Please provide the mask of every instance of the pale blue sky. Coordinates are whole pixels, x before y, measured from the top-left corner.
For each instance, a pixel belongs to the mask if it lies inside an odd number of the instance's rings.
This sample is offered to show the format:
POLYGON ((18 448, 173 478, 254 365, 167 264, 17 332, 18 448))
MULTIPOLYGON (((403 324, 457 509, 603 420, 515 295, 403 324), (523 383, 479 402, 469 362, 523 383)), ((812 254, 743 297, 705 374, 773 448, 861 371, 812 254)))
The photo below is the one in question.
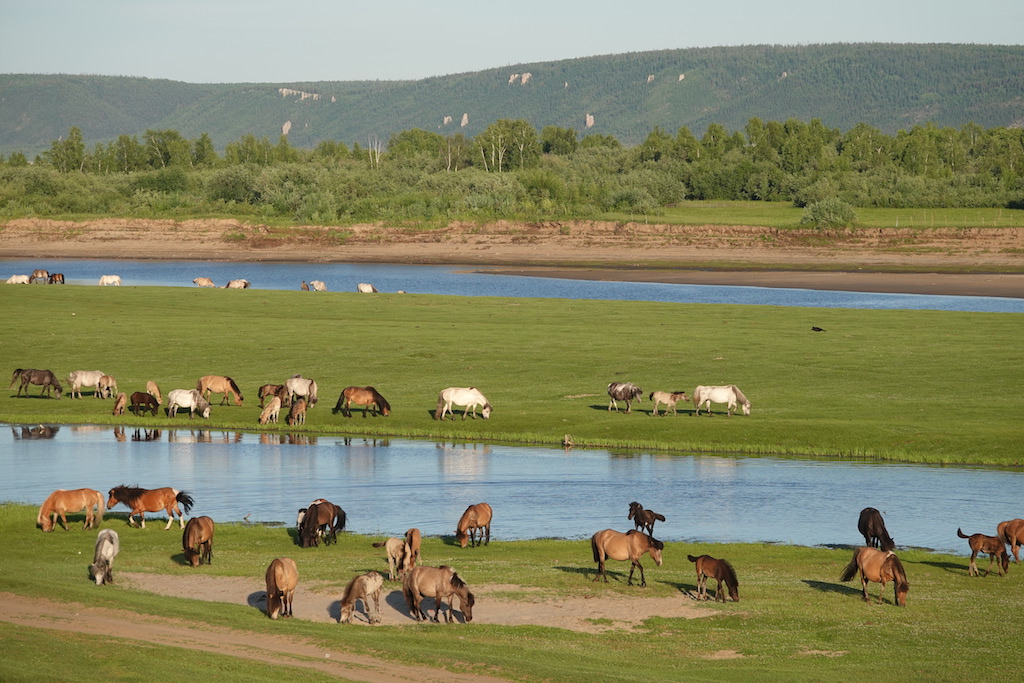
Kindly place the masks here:
POLYGON ((753 44, 805 44, 847 42, 1020 44, 1024 41, 1024 3, 1019 0, 931 0, 875 0, 837 4, 813 0, 724 0, 700 3, 672 0, 621 2, 602 0, 490 2, 486 0, 442 3, 401 0, 0 0, 0 73, 58 73, 141 76, 197 83, 415 79, 532 62, 660 49, 753 44))

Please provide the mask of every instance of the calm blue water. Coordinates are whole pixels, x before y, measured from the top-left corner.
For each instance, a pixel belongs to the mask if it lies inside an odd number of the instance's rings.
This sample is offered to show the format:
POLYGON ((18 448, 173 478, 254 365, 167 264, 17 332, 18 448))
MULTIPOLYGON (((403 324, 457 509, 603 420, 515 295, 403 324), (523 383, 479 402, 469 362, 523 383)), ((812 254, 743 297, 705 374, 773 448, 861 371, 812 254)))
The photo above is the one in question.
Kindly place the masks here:
POLYGON ((301 437, 298 443, 282 443, 280 435, 198 430, 164 430, 155 442, 132 442, 133 429, 119 437, 112 427, 62 426, 51 439, 31 439, 28 427, 0 425, 0 500, 40 504, 53 489, 89 487, 104 492, 119 484, 156 488, 168 485, 195 495, 193 515, 206 514, 218 521, 286 522, 291 527, 298 509, 321 496, 345 508, 351 532, 397 536, 414 525, 427 535, 449 535, 466 505, 487 500, 494 508, 493 539, 501 540, 549 537, 586 538, 602 528, 628 529, 628 503, 634 500, 668 517, 656 526, 656 536, 668 541, 775 542, 803 545, 862 544, 856 525, 860 509, 869 505, 884 511, 889 531, 900 547, 917 546, 963 555, 967 546, 955 531, 994 533, 997 522, 1024 515, 1019 495, 1024 475, 1018 471, 699 455, 625 454, 599 450, 572 450, 336 437, 301 437))
POLYGON ((589 281, 463 272, 465 268, 450 266, 416 266, 412 265, 233 262, 204 261, 60 260, 2 259, 0 265, 8 274, 30 274, 36 267, 64 273, 68 284, 96 286, 100 275, 119 274, 125 286, 151 285, 193 287, 192 280, 200 276, 210 277, 219 287, 231 279, 245 278, 257 289, 298 289, 301 281, 323 280, 330 291, 354 292, 357 282, 371 282, 382 292, 398 291, 465 296, 505 296, 520 297, 763 305, 801 307, 880 309, 918 309, 959 311, 1024 313, 1024 299, 993 297, 947 296, 829 291, 776 288, 589 281))

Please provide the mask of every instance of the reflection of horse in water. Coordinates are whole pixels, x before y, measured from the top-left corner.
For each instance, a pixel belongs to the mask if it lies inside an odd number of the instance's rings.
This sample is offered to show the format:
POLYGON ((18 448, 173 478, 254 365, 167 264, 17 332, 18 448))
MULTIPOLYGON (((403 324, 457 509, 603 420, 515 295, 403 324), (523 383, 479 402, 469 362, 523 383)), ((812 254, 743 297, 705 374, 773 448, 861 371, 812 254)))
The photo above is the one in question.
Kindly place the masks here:
POLYGON ((352 617, 357 600, 362 600, 364 612, 367 617, 368 623, 381 623, 380 602, 380 595, 383 584, 383 577, 377 571, 369 571, 352 579, 346 587, 340 602, 341 613, 339 623, 351 623, 352 617), (373 613, 370 612, 370 602, 371 598, 373 602, 373 613))
POLYGON ((46 499, 40 508, 37 517, 37 523, 44 532, 52 531, 58 515, 62 521, 64 529, 68 530, 66 513, 84 510, 86 518, 82 529, 93 528, 103 521, 103 517, 105 510, 102 494, 98 491, 87 488, 72 490, 55 490, 46 499), (95 517, 93 512, 95 508, 97 512, 95 517))

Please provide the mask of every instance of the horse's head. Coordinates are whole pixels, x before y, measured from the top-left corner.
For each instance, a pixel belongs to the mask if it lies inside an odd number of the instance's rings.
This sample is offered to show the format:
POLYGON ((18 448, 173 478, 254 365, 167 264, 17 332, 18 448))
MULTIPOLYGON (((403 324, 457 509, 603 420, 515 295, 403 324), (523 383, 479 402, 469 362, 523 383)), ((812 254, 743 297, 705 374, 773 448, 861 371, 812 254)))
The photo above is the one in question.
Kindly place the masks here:
POLYGON ((488 419, 492 411, 492 407, 489 402, 484 404, 481 412, 483 419, 488 419))
POLYGON ((40 515, 37 521, 40 527, 43 532, 51 532, 53 529, 53 520, 48 512, 45 516, 40 515))
POLYGON ((459 543, 461 548, 466 548, 468 544, 468 535, 466 531, 462 530, 456 530, 455 534, 455 538, 459 543))
POLYGON ((657 566, 662 566, 662 552, 664 548, 664 543, 648 535, 649 541, 649 553, 657 566))
POLYGON ((742 403, 742 411, 745 416, 750 416, 751 404, 749 400, 742 403))
POLYGON ((467 624, 473 620, 472 609, 475 604, 475 595, 467 589, 465 592, 465 597, 460 596, 460 606, 467 624))

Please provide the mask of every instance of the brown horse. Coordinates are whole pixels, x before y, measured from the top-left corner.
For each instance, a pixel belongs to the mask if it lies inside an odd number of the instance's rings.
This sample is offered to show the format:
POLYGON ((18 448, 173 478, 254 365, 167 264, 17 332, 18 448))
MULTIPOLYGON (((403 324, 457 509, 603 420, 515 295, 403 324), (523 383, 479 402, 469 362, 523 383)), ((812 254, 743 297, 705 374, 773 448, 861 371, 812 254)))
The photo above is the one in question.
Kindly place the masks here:
POLYGON ((976 563, 976 558, 979 553, 987 553, 990 558, 990 564, 985 576, 991 573, 992 564, 999 559, 998 572, 1001 577, 1008 571, 1009 563, 1009 555, 1004 542, 1000 536, 990 536, 978 533, 969 536, 964 534, 959 527, 957 533, 960 538, 967 538, 972 552, 969 567, 969 576, 981 576, 976 563))
POLYGON ((306 400, 301 398, 293 403, 286 418, 286 424, 290 426, 292 425, 305 423, 306 409, 306 400))
POLYGON ((278 558, 273 560, 266 571, 267 615, 272 619, 277 619, 279 615, 285 617, 293 617, 292 606, 294 595, 298 580, 297 564, 290 558, 278 558))
POLYGON ((379 412, 384 416, 389 416, 392 407, 383 396, 372 386, 361 387, 349 386, 343 390, 332 413, 342 412, 345 417, 351 417, 351 404, 362 405, 364 409, 363 414, 365 419, 369 407, 372 411, 372 415, 376 416, 379 412))
POLYGON ((381 622, 380 601, 380 596, 383 583, 383 578, 381 574, 375 571, 369 571, 352 579, 346 587, 340 602, 341 611, 339 623, 351 623, 352 616, 355 610, 356 600, 362 600, 364 612, 367 617, 367 621, 372 624, 381 622), (370 599, 373 600, 373 613, 370 612, 370 599))
POLYGON ((629 505, 629 513, 626 519, 632 519, 636 530, 643 530, 648 534, 653 535, 653 528, 656 521, 665 521, 666 518, 662 515, 646 509, 638 502, 631 502, 629 505))
POLYGON ((404 576, 412 567, 412 551, 409 545, 405 540, 394 537, 390 537, 384 541, 372 543, 373 547, 378 548, 382 547, 386 550, 389 568, 389 572, 388 579, 393 581, 398 577, 404 576))
POLYGON ((290 404, 290 396, 283 384, 264 384, 258 390, 258 396, 260 400, 260 408, 263 408, 266 400, 276 396, 282 399, 282 406, 286 406, 290 404))
POLYGON ((657 566, 661 566, 664 544, 647 534, 634 530, 624 533, 609 529, 597 532, 592 538, 592 548, 594 561, 598 563, 598 572, 593 582, 597 582, 602 576, 608 582, 605 570, 605 558, 616 560, 631 560, 631 567, 627 585, 632 585, 633 572, 636 568, 640 568, 641 578, 641 586, 646 586, 644 570, 640 562, 642 556, 649 553, 654 560, 657 566))
POLYGON ((490 528, 492 516, 492 509, 486 502, 468 506, 458 522, 455 537, 463 549, 469 544, 473 547, 482 544, 489 545, 490 528))
POLYGON ((422 598, 434 597, 435 601, 435 609, 432 621, 438 623, 440 614, 443 610, 442 600, 448 598, 448 606, 445 616, 446 623, 453 622, 453 599, 458 596, 466 624, 472 621, 472 609, 475 604, 475 597, 468 586, 450 566, 443 565, 438 567, 416 567, 408 572, 403 579, 403 592, 411 615, 418 621, 427 621, 428 614, 422 603, 422 598))
POLYGON ((95 528, 102 521, 105 510, 102 494, 98 491, 87 488, 72 490, 55 490, 46 499, 40 508, 37 517, 37 523, 44 532, 52 531, 58 515, 62 521, 64 530, 68 530, 66 513, 84 510, 85 518, 83 529, 95 528), (97 511, 98 522, 93 513, 94 507, 97 511))
POLYGON ((697 585, 698 599, 708 600, 707 583, 709 578, 715 578, 717 582, 716 595, 716 602, 726 602, 725 595, 721 589, 724 582, 731 598, 734 602, 739 602, 738 587, 738 580, 734 570, 730 563, 723 559, 717 559, 707 555, 696 557, 688 554, 688 560, 694 563, 697 576, 697 585))
POLYGON ((861 511, 858 523, 858 529, 865 539, 865 545, 869 547, 879 547, 884 551, 892 551, 895 547, 894 541, 888 534, 881 512, 872 507, 867 507, 861 511))
POLYGON ((299 539, 302 548, 317 547, 322 536, 326 545, 336 541, 336 533, 344 529, 346 522, 346 513, 341 507, 323 499, 317 499, 308 507, 299 524, 299 539))
POLYGON ((232 378, 225 376, 206 375, 200 378, 197 383, 196 389, 204 399, 210 400, 207 397, 208 392, 212 398, 212 393, 222 393, 223 397, 220 405, 226 405, 230 394, 232 396, 236 406, 243 406, 243 396, 238 386, 232 378))
POLYGON ((1019 550, 1021 545, 1024 544, 1024 519, 1015 519, 1002 522, 997 525, 997 536, 1006 544, 1010 545, 1015 561, 1019 563, 1019 550))
POLYGON ((194 504, 192 496, 186 492, 167 487, 149 490, 136 487, 129 487, 121 485, 110 489, 106 508, 112 508, 119 503, 125 504, 131 511, 128 517, 128 523, 132 526, 140 526, 132 518, 138 513, 140 517, 141 528, 145 528, 145 512, 155 512, 163 510, 168 514, 168 520, 164 530, 169 529, 174 520, 174 513, 178 513, 180 529, 185 527, 179 502, 187 515, 194 504))
POLYGON ((197 567, 204 562, 208 564, 212 564, 212 541, 215 529, 214 521, 208 515, 192 518, 186 525, 183 533, 182 542, 185 559, 193 567, 197 567))
POLYGON ((116 395, 114 407, 112 413, 113 416, 119 416, 124 414, 127 404, 127 395, 123 392, 121 392, 116 395))
POLYGON ((420 560, 421 536, 420 530, 417 528, 409 528, 405 534, 405 539, 409 546, 412 554, 410 567, 414 567, 420 560))
POLYGON ((155 398, 158 405, 162 405, 162 395, 160 390, 157 384, 153 381, 147 381, 146 390, 149 394, 155 398))
POLYGON ((863 547, 855 550, 851 561, 845 568, 840 577, 841 582, 849 582, 858 571, 860 571, 864 602, 869 602, 868 582, 876 582, 881 584, 878 600, 880 604, 883 600, 882 596, 886 583, 890 580, 894 582, 894 603, 898 606, 905 606, 909 587, 905 572, 901 562, 895 553, 868 547, 863 547))
POLYGON ((23 389, 27 398, 29 395, 29 385, 38 385, 41 387, 40 396, 45 395, 52 398, 51 390, 56 389, 56 397, 59 401, 62 395, 62 386, 53 372, 49 370, 29 369, 16 369, 13 374, 11 383, 8 388, 13 387, 16 381, 21 381, 18 388, 17 397, 20 397, 23 389))
POLYGON ((49 277, 49 284, 65 284, 65 279, 63 273, 52 273, 49 277))
POLYGON ((155 418, 159 403, 152 394, 144 392, 135 392, 131 395, 130 406, 131 412, 138 416, 149 410, 155 418))

